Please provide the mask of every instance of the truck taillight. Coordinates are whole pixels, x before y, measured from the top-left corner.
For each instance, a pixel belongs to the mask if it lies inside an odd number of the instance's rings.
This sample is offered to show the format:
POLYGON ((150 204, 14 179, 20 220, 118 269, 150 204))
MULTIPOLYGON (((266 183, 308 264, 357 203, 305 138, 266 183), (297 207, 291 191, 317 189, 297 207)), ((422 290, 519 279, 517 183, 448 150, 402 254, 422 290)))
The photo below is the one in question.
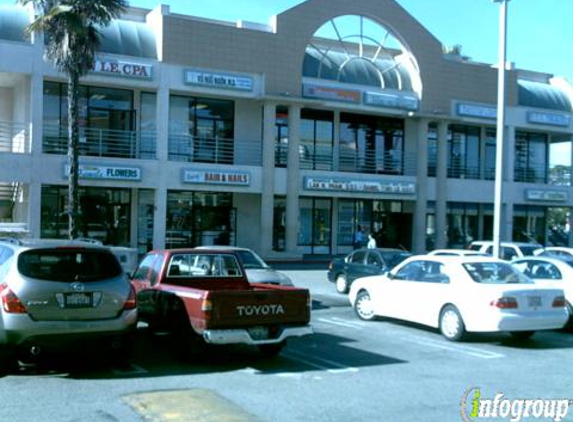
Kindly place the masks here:
POLYGON ((5 312, 10 313, 18 313, 23 314, 27 313, 26 309, 14 292, 8 288, 8 287, 5 283, 0 286, 0 294, 2 302, 2 306, 5 312))
POLYGON ((209 299, 205 298, 202 302, 202 306, 201 307, 202 311, 211 311, 212 309, 212 301, 209 299))
POLYGON ((137 304, 136 303, 136 295, 135 290, 133 285, 130 285, 130 290, 129 295, 127 299, 124 303, 123 310, 128 310, 135 309, 137 304))

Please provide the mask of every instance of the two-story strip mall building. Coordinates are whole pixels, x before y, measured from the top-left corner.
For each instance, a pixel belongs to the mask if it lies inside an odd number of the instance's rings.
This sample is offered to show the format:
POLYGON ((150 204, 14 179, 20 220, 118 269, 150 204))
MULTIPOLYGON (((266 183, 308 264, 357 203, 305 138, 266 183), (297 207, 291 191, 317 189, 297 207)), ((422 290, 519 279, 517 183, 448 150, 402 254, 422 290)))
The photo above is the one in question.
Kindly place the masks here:
MULTIPOLYGON (((230 23, 171 13, 169 6, 159 5, 153 10, 134 8, 102 31, 104 37, 94 70, 81 81, 80 138, 80 236, 101 239, 104 243, 137 247, 142 254, 151 248, 225 244, 252 247, 268 258, 296 258, 306 254, 340 254, 352 250, 356 231, 374 234, 379 246, 402 246, 418 253, 435 247, 464 247, 472 240, 492 238, 496 137, 497 66, 474 62, 458 54, 445 52, 442 43, 393 0, 309 0, 272 18, 270 24, 230 23)), ((0 220, 23 223, 32 236, 65 237, 67 232, 67 93, 66 78, 44 59, 42 37, 26 37, 23 30, 33 19, 32 11, 14 6, 0 7, 0 220)), ((573 195, 571 184, 572 87, 565 79, 550 74, 513 68, 508 70, 502 221, 502 239, 572 242, 560 226, 566 225, 573 195)))

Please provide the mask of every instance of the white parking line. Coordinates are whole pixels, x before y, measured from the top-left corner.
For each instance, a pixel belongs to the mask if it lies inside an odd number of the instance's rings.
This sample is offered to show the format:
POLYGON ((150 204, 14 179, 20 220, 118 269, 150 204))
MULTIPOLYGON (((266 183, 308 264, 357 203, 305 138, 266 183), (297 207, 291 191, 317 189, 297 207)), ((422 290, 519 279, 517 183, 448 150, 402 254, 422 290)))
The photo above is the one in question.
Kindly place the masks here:
MULTIPOLYGON (((437 340, 428 339, 421 336, 405 335, 402 334, 402 330, 388 327, 389 330, 384 330, 385 334, 391 331, 394 333, 400 332, 398 339, 404 340, 424 346, 440 349, 485 359, 492 359, 505 357, 505 355, 501 353, 489 351, 469 346, 458 344, 450 344, 437 340)), ((366 326, 372 324, 368 322, 358 321, 350 321, 336 317, 331 317, 329 318, 318 318, 316 322, 327 324, 362 330, 366 326)), ((392 337, 396 337, 393 333, 392 337)))
POLYGON ((328 319, 324 318, 318 318, 318 321, 323 323, 341 326, 348 328, 358 329, 362 329, 363 325, 358 322, 354 322, 345 320, 340 318, 333 317, 328 319))
POLYGON ((149 371, 145 369, 144 368, 132 363, 130 363, 127 367, 123 368, 116 368, 112 369, 112 373, 116 375, 123 375, 121 376, 129 375, 147 374, 149 371))
POLYGON ((295 360, 310 366, 332 373, 359 372, 359 369, 354 367, 349 367, 338 362, 333 361, 328 359, 320 358, 313 356, 309 356, 295 350, 290 349, 281 353, 281 355, 289 359, 295 360), (335 369, 331 368, 335 366, 335 369))
POLYGON ((506 356, 503 354, 463 345, 452 345, 443 343, 439 341, 424 338, 416 336, 407 336, 409 335, 399 338, 401 339, 421 345, 449 351, 485 359, 502 358, 506 356))

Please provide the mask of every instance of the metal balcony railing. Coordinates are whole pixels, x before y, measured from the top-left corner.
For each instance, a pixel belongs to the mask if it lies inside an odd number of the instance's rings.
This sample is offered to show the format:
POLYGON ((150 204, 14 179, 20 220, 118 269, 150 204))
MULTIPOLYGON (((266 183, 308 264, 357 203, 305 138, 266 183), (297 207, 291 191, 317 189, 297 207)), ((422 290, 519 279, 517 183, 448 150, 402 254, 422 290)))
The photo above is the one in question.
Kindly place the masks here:
POLYGON ((452 163, 449 167, 447 173, 447 178, 470 179, 480 179, 480 170, 479 166, 469 166, 462 164, 454 164, 452 163))
POLYGON ((547 167, 544 165, 539 166, 515 167, 514 172, 514 182, 530 183, 543 184, 547 184, 549 179, 547 167))
POLYGON ((416 174, 417 163, 416 162, 416 154, 407 152, 398 151, 388 152, 381 155, 373 151, 361 152, 353 150, 341 149, 339 153, 339 171, 364 173, 373 174, 387 174, 412 176, 416 174))
POLYGON ((28 125, 21 123, 8 122, 4 121, 0 121, 0 153, 21 153, 23 154, 30 153, 30 139, 28 125))
MULTIPOLYGON (((81 127, 79 141, 79 155, 84 156, 107 157, 121 158, 152 159, 156 159, 156 141, 157 137, 155 131, 128 131, 103 129, 88 127, 81 127)), ((66 154, 68 147, 68 137, 67 127, 55 125, 44 125, 44 133, 42 147, 42 152, 48 154, 66 154)))
POLYGON ((170 134, 168 144, 168 160, 173 161, 196 162, 204 163, 225 164, 262 166, 262 141, 238 140, 214 137, 216 138, 196 137, 186 134, 170 134))

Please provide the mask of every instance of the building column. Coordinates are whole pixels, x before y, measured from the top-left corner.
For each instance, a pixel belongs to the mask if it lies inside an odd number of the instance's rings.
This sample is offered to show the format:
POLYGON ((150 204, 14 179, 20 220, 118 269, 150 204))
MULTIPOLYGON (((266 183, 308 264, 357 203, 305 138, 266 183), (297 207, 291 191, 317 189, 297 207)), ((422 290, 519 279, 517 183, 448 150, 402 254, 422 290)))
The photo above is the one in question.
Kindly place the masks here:
POLYGON ((169 89, 165 82, 162 80, 156 96, 157 105, 156 108, 156 151, 158 163, 159 162, 168 160, 169 122, 169 110, 170 94, 169 89))
MULTIPOLYGON (((33 70, 31 75, 28 95, 29 101, 29 135, 30 159, 30 169, 42 169, 43 116, 43 37, 34 38, 34 49, 33 70)), ((33 170, 30 173, 28 189, 24 190, 28 197, 23 199, 27 202, 27 215, 28 231, 32 237, 40 237, 41 233, 41 216, 42 194, 41 173, 33 170)))
POLYGON ((417 155, 417 170, 416 174, 417 186, 416 190, 417 196, 414 213, 412 252, 415 254, 421 254, 425 252, 426 248, 426 226, 427 204, 427 178, 428 156, 428 127, 429 121, 426 119, 422 119, 417 122, 417 147, 416 151, 417 155))
POLYGON ((296 253, 298 244, 299 220, 299 187, 300 153, 299 155, 301 108, 299 105, 290 105, 288 112, 288 130, 289 136, 287 158, 287 187, 286 210, 286 251, 289 253, 296 253))
POLYGON ((262 187, 260 216, 260 250, 263 256, 267 256, 271 253, 273 244, 274 202, 274 184, 275 162, 275 137, 276 115, 276 104, 271 102, 265 102, 263 106, 263 128, 262 151, 262 187))
MULTIPOLYGON (((515 165, 515 126, 506 126, 504 137, 504 173, 503 171, 504 190, 507 191, 511 189, 514 183, 515 165)), ((501 219, 502 225, 500 235, 500 241, 509 241, 513 240, 513 213, 514 203, 511 201, 504 199, 501 209, 501 219)), ((501 195, 504 196, 507 198, 507 195, 501 195)))
POLYGON ((435 249, 447 247, 447 236, 446 234, 447 228, 447 164, 448 153, 447 149, 448 123, 443 121, 438 123, 437 140, 437 156, 436 179, 436 191, 435 195, 436 201, 435 207, 436 229, 436 234, 435 249))

